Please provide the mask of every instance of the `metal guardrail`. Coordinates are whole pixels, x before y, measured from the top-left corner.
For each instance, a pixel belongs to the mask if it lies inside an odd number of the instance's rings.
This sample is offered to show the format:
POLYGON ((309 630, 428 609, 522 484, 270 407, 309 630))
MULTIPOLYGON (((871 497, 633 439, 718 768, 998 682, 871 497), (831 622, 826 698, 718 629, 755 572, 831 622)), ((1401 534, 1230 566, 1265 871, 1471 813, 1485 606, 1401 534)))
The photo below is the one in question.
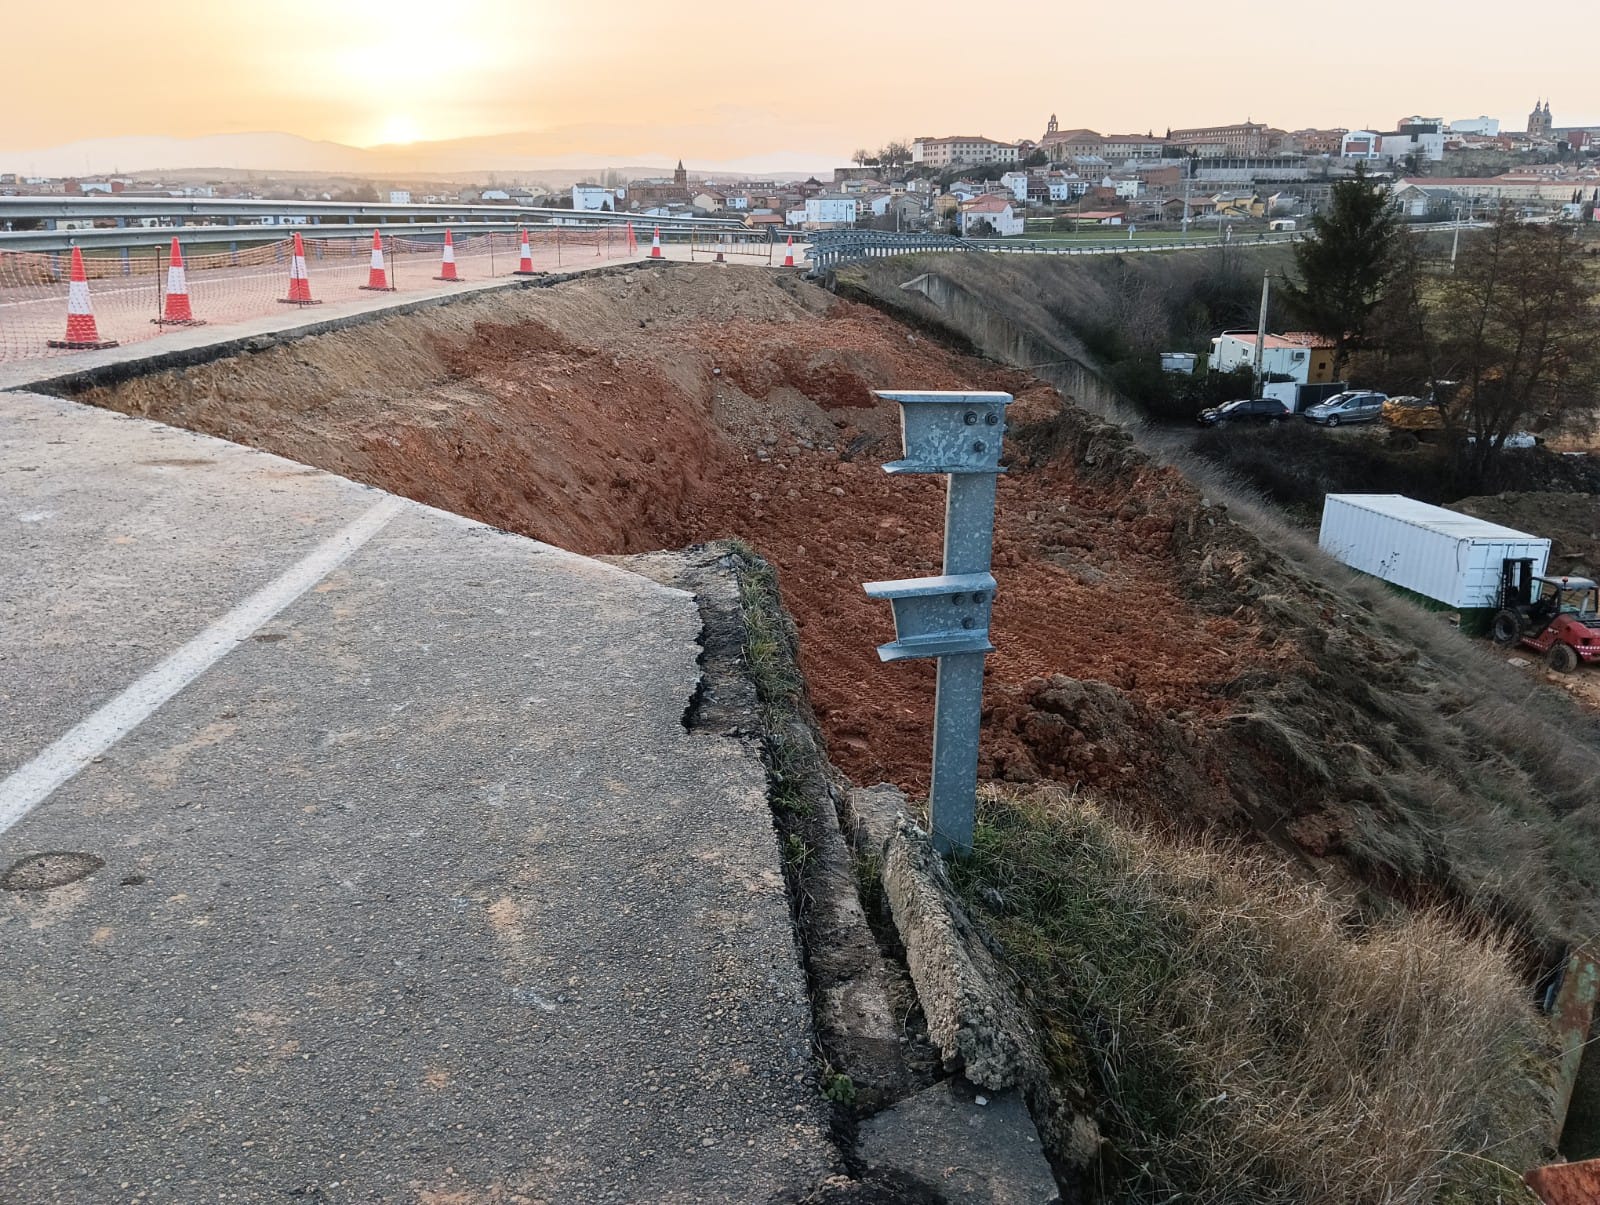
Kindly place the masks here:
POLYGON ((637 239, 647 244, 658 226, 664 241, 681 241, 711 233, 770 244, 771 234, 735 224, 704 225, 680 221, 660 222, 635 215, 620 221, 593 223, 571 221, 571 211, 562 211, 569 215, 565 222, 507 221, 502 213, 499 221, 393 223, 377 221, 299 225, 196 225, 153 227, 132 226, 65 230, 0 231, 0 253, 66 251, 77 245, 83 249, 165 246, 176 236, 185 247, 221 246, 233 251, 242 246, 278 241, 299 233, 308 238, 370 238, 374 232, 411 238, 442 237, 447 228, 460 235, 511 232, 523 229, 581 234, 610 230, 619 238, 630 221, 637 239))
MULTIPOLYGON (((413 220, 456 223, 468 221, 533 222, 577 219, 599 225, 646 221, 641 215, 603 210, 575 210, 563 207, 521 206, 505 203, 438 203, 396 204, 377 202, 350 202, 178 197, 130 197, 111 195, 98 197, 74 197, 36 196, 0 197, 0 225, 7 221, 115 220, 133 218, 168 218, 182 224, 211 224, 204 219, 222 219, 227 225, 249 217, 305 217, 314 225, 360 220, 391 223, 413 220)), ((741 218, 674 219, 682 223, 728 227, 743 227, 741 218)))
POLYGON ((1159 251, 1258 245, 1265 243, 1293 243, 1298 236, 1298 232, 1279 232, 1243 237, 1227 242, 1218 239, 1169 241, 1109 240, 1080 243, 1019 238, 965 239, 943 234, 901 234, 871 231, 824 231, 811 234, 810 260, 819 271, 863 259, 894 256, 922 251, 967 251, 1008 254, 1073 255, 1104 255, 1159 251))

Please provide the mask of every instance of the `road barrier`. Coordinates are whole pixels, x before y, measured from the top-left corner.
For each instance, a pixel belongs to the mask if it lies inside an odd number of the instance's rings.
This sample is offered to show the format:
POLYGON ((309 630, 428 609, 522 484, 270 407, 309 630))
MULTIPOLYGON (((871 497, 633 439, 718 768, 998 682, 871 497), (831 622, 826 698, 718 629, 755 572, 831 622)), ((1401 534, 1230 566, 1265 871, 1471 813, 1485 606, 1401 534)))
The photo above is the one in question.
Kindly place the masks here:
MULTIPOLYGON (((444 253, 445 232, 408 235, 363 232, 333 237, 300 236, 237 243, 225 251, 197 252, 177 230, 173 245, 181 247, 181 272, 166 246, 93 247, 69 251, 0 252, 0 362, 64 355, 90 346, 148 340, 180 327, 174 316, 211 324, 235 323, 280 312, 285 302, 335 304, 364 298, 367 292, 435 289, 444 253), (82 335, 89 325, 79 316, 73 337, 64 338, 70 303, 79 315, 91 308, 94 339, 82 335), (295 270, 295 238, 303 244, 304 276, 295 270), (186 289, 187 307, 171 295, 175 282, 186 289), (81 263, 83 278, 73 286, 73 262, 81 263)), ((549 272, 641 257, 642 251, 624 224, 478 232, 472 226, 451 231, 455 266, 463 283, 513 277, 521 271, 549 272)), ((731 244, 743 258, 754 258, 756 242, 769 257, 774 247, 765 233, 734 232, 731 244)), ((694 231, 663 230, 663 238, 679 257, 699 258, 694 231)))
POLYGON ((1060 255, 1114 255, 1149 252, 1293 242, 1300 236, 1294 232, 1244 236, 1227 242, 1216 238, 1175 240, 1103 238, 1072 240, 1032 240, 1024 238, 962 238, 945 234, 846 230, 818 232, 812 236, 810 258, 815 269, 821 271, 859 260, 930 251, 959 251, 1011 254, 1060 255))
POLYGON ((742 262, 755 261, 771 266, 776 245, 766 232, 713 232, 691 230, 690 235, 690 260, 695 261, 730 262, 737 260, 742 262))

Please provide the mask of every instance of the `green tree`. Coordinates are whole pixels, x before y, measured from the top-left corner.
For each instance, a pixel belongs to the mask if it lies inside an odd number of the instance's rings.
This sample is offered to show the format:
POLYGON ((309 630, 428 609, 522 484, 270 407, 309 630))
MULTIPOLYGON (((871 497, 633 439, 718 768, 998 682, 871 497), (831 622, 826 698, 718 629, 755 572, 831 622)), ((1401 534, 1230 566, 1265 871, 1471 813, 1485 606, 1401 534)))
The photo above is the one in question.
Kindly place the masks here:
POLYGON ((1335 341, 1334 375, 1340 375, 1353 352, 1361 346, 1371 316, 1383 300, 1396 264, 1396 241, 1405 237, 1387 185, 1374 186, 1359 165, 1354 178, 1333 184, 1329 208, 1313 217, 1309 236, 1294 245, 1297 276, 1284 290, 1290 305, 1307 327, 1335 341))

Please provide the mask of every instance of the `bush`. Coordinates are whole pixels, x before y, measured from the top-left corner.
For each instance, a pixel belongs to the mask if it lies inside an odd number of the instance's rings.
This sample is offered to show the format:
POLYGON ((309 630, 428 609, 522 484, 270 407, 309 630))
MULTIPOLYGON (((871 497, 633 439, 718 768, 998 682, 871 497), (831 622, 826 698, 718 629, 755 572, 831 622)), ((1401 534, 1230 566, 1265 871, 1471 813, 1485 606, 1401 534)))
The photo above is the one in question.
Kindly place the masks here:
POLYGON ((1101 1125, 1115 1146, 1107 1199, 1253 1205, 1469 1201, 1520 1200, 1516 1172, 1537 1159, 1548 1121, 1541 1071, 1546 1033, 1523 993, 1502 942, 1465 933, 1440 914, 1404 912, 1364 932, 1347 929, 1345 908, 1327 892, 1238 849, 1167 841, 1120 828, 1083 800, 1047 787, 1027 798, 992 795, 983 801, 974 858, 955 865, 955 878, 975 915, 998 937, 1061 1054, 1095 1067, 1105 1104, 1101 1125))
POLYGON ((1200 410, 1228 401, 1251 396, 1254 375, 1247 369, 1224 373, 1198 372, 1192 375, 1165 372, 1160 366, 1158 355, 1148 354, 1113 361, 1104 375, 1120 394, 1138 406, 1150 418, 1158 421, 1191 423, 1200 410))

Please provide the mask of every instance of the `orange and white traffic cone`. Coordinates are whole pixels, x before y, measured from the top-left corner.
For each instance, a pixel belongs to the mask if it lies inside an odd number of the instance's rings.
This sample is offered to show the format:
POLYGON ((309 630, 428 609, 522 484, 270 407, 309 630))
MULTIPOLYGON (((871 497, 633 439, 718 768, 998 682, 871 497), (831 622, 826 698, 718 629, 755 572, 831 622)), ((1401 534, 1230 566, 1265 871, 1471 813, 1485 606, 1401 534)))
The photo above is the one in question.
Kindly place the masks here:
POLYGON ((446 229, 442 253, 440 274, 433 279, 458 283, 461 279, 458 274, 455 258, 452 230, 446 229))
POLYGON ((162 316, 151 321, 158 325, 205 325, 204 321, 194 318, 187 286, 185 267, 179 240, 174 236, 171 243, 171 257, 167 273, 166 297, 162 316))
POLYGON ((728 236, 724 234, 719 236, 717 248, 713 262, 722 263, 726 262, 724 251, 728 236))
POLYGON ((280 303, 306 306, 322 303, 312 298, 310 287, 302 235, 297 231, 293 236, 293 251, 290 268, 290 279, 288 295, 279 299, 280 303))
POLYGON ((653 259, 659 259, 663 258, 661 243, 659 225, 654 230, 652 246, 649 257, 653 259))
POLYGON ((396 291, 395 287, 389 284, 384 259, 381 235, 376 229, 373 234, 368 284, 359 287, 363 290, 372 291, 396 291))
POLYGON ((795 267, 795 262, 793 248, 793 238, 791 234, 787 239, 785 257, 783 262, 783 266, 788 267, 795 267))
POLYGON ((77 350, 115 347, 119 344, 114 340, 101 340, 91 307, 87 277, 80 248, 75 245, 72 250, 71 270, 69 284, 67 321, 65 338, 60 340, 47 340, 47 347, 77 350))
POLYGON ((527 232, 524 227, 520 232, 519 266, 514 274, 521 275, 531 275, 535 274, 532 261, 530 242, 527 232))

